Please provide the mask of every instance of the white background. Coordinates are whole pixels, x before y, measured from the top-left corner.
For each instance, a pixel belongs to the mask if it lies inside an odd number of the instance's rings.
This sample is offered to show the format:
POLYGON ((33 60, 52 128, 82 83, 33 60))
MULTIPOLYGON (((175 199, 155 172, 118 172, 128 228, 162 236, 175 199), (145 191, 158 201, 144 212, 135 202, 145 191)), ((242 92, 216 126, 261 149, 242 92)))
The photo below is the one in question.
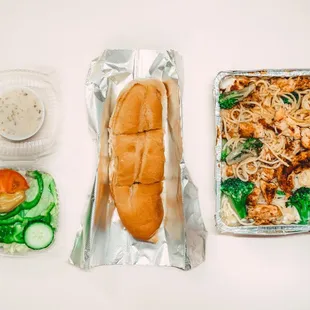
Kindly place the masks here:
POLYGON ((213 144, 214 136, 212 89, 213 80, 218 71, 231 69, 310 68, 310 1, 304 0, 275 1, 265 0, 256 1, 160 0, 97 0, 80 1, 76 0, 0 0, 0 69, 23 67, 28 68, 48 67, 54 69, 58 77, 61 103, 60 108, 63 119, 57 152, 44 160, 49 162, 48 168, 56 178, 62 197, 62 222, 56 246, 50 254, 32 258, 18 259, 0 258, 0 310, 21 309, 129 309, 206 309, 210 310, 261 309, 310 310, 309 280, 310 268, 310 235, 305 235, 271 238, 252 238, 221 236, 216 233, 213 220, 214 208, 213 144), (185 58, 184 132, 185 157, 192 176, 200 191, 201 207, 208 231, 206 263, 188 273, 170 268, 117 267, 99 267, 87 273, 69 265, 67 261, 87 198, 95 168, 95 146, 88 131, 83 85, 90 61, 105 49, 113 47, 176 48, 185 58))

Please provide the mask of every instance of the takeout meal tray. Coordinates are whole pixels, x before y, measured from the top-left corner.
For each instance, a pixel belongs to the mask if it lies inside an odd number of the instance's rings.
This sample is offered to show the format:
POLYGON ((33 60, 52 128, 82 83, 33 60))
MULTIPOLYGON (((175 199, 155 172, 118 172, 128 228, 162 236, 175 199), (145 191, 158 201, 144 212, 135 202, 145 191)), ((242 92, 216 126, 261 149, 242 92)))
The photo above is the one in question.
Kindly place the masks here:
POLYGON ((241 71, 237 70, 221 72, 216 76, 213 87, 213 94, 215 106, 215 120, 216 130, 215 153, 216 158, 215 169, 215 191, 216 195, 215 214, 215 221, 218 232, 223 233, 243 235, 263 235, 267 236, 282 235, 301 233, 305 233, 310 231, 310 224, 287 224, 251 226, 228 226, 223 220, 221 216, 221 203, 222 195, 221 191, 222 177, 222 170, 224 166, 221 160, 222 144, 222 123, 220 111, 219 98, 221 91, 221 83, 226 79, 233 78, 237 76, 265 78, 282 77, 286 77, 288 78, 293 77, 310 76, 310 69, 269 69, 267 70, 259 70, 241 71))

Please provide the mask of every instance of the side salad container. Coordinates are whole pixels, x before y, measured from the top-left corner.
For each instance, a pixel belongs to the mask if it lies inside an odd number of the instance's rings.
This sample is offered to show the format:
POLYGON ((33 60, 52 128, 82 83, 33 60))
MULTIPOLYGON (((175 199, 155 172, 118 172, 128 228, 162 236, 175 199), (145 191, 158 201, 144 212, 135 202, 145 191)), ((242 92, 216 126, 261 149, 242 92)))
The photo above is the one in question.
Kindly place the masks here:
POLYGON ((52 84, 50 75, 38 72, 25 70, 0 71, 0 255, 24 255, 31 252, 39 252, 49 247, 53 244, 58 225, 59 202, 57 188, 54 178, 44 170, 40 168, 39 159, 43 156, 52 153, 55 143, 57 123, 57 96, 52 84))

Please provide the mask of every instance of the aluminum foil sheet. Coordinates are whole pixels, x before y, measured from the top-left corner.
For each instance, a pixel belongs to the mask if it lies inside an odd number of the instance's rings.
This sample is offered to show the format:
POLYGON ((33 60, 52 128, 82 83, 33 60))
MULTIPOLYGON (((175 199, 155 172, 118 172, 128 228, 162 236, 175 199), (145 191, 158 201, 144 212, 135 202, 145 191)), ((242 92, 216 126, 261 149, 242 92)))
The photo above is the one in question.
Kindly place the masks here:
POLYGON ((197 189, 191 180, 183 158, 182 141, 182 115, 181 111, 182 83, 180 75, 182 62, 180 57, 175 51, 131 50, 106 50, 102 55, 91 63, 86 83, 86 97, 89 119, 89 124, 97 139, 99 159, 97 172, 86 214, 80 229, 77 235, 70 259, 71 263, 83 269, 87 269, 101 265, 146 265, 171 266, 186 270, 193 268, 203 262, 205 258, 205 243, 206 233, 200 210, 197 189), (137 241, 131 236, 123 226, 109 192, 109 138, 108 125, 117 97, 121 91, 131 80, 153 78, 161 80, 165 83, 168 97, 168 120, 164 136, 166 161, 170 160, 169 165, 165 165, 165 173, 164 188, 166 199, 163 199, 165 216, 157 235, 157 243, 137 241))
POLYGON ((286 225, 245 226, 228 226, 222 221, 220 213, 221 209, 221 192, 220 188, 221 184, 221 174, 222 166, 221 159, 222 141, 220 137, 222 132, 221 127, 221 122, 220 109, 218 100, 220 93, 220 85, 223 80, 231 77, 238 76, 269 77, 287 77, 310 76, 310 69, 271 69, 267 70, 247 71, 227 71, 221 72, 216 76, 213 87, 213 94, 215 105, 215 120, 217 136, 215 151, 216 149, 216 161, 215 170, 216 182, 215 186, 216 196, 216 201, 215 220, 218 231, 222 233, 249 235, 264 235, 268 236, 292 234, 310 232, 310 225, 298 225, 294 224, 286 225))

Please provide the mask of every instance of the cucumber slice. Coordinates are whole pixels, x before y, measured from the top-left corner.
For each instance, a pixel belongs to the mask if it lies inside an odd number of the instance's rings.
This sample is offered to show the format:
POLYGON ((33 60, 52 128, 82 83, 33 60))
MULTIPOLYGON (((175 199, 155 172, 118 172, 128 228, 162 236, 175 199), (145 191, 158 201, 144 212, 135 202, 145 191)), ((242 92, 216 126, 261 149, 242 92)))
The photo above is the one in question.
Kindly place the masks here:
POLYGON ((53 242, 54 238, 54 230, 49 224, 41 222, 34 222, 30 224, 29 224, 27 228, 25 229, 24 236, 25 244, 30 248, 34 250, 39 250, 43 249, 47 247, 53 242))

